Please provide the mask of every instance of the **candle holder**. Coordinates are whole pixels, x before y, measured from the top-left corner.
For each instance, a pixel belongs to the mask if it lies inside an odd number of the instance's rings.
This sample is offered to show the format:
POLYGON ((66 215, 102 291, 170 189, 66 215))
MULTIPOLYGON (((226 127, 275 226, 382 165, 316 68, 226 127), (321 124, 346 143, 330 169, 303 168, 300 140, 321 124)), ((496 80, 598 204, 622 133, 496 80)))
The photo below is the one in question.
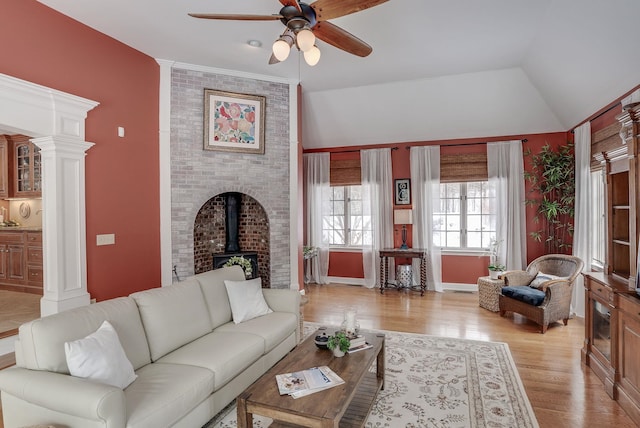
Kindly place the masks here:
POLYGON ((344 319, 341 326, 341 330, 345 332, 347 338, 351 339, 357 337, 358 333, 360 329, 360 326, 357 320, 357 311, 354 309, 346 309, 344 312, 344 319))

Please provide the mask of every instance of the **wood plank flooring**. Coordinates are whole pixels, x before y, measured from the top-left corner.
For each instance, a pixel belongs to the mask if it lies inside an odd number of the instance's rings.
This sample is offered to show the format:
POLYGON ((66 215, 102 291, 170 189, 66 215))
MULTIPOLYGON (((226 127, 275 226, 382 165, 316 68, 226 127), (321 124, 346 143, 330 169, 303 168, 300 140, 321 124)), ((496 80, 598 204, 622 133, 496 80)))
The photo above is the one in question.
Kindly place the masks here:
POLYGON ((582 318, 571 319, 567 327, 559 323, 551 325, 545 335, 541 334, 537 325, 516 314, 501 318, 498 314, 479 307, 477 293, 446 292, 442 293, 427 292, 422 298, 418 293, 402 290, 386 290, 384 295, 379 294, 379 289, 368 289, 356 286, 338 285, 319 286, 312 283, 306 287, 308 303, 303 306, 304 320, 330 325, 341 325, 344 308, 353 307, 358 310, 358 320, 362 328, 391 330, 470 339, 506 342, 509 346, 524 386, 541 428, 572 427, 636 427, 620 406, 607 395, 600 380, 585 366, 581 364, 580 356, 584 335, 584 323, 582 318))
POLYGON ((600 381, 588 368, 581 364, 580 355, 584 334, 584 324, 582 319, 571 319, 567 327, 559 323, 550 326, 546 334, 540 334, 537 325, 518 315, 508 315, 503 319, 497 314, 478 307, 478 294, 453 292, 438 293, 428 292, 421 298, 419 293, 404 291, 388 290, 381 296, 379 290, 347 285, 328 285, 320 286, 312 284, 306 287, 306 303, 303 307, 304 320, 330 325, 341 325, 344 308, 353 307, 357 309, 359 322, 362 328, 392 330, 508 343, 526 391, 541 428, 569 427, 574 428, 609 427, 624 428, 636 426, 617 403, 609 398, 600 381))

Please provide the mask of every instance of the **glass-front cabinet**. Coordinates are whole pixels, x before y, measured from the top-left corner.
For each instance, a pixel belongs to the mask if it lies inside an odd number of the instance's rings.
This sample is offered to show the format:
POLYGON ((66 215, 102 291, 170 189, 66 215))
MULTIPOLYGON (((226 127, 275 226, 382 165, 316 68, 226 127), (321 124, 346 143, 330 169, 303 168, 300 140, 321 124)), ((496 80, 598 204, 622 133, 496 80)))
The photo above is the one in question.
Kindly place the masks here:
POLYGON ((37 197, 41 196, 41 162, 40 149, 32 143, 27 140, 21 141, 15 143, 13 161, 14 159, 14 168, 13 197, 37 197))
POLYGON ((600 352, 604 356, 607 361, 611 362, 611 311, 608 306, 595 299, 591 299, 592 308, 590 308, 592 315, 591 330, 592 346, 600 352))
POLYGON ((617 292, 628 289, 627 283, 612 276, 599 272, 589 272, 584 274, 585 296, 585 340, 582 352, 582 359, 602 381, 608 394, 613 398, 614 394, 616 374, 615 366, 617 351, 616 347, 617 321, 617 311, 615 310, 618 298, 617 292))

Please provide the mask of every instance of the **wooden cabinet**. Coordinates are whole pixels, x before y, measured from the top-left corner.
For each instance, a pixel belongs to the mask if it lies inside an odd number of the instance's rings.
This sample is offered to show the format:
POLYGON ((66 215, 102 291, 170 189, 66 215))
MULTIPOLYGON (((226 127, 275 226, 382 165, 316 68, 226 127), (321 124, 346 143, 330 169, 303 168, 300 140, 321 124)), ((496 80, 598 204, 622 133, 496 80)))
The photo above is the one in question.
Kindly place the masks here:
POLYGON ((603 167, 606 173, 606 219, 607 225, 606 248, 604 272, 600 273, 590 272, 585 274, 585 341, 582 353, 582 359, 604 383, 607 393, 619 402, 636 424, 640 425, 640 300, 634 291, 640 284, 636 284, 640 199, 637 194, 640 189, 640 175, 638 159, 638 148, 640 141, 640 102, 623 108, 622 113, 616 116, 618 122, 592 134, 592 167, 603 167))
POLYGON ((37 294, 42 294, 43 290, 42 259, 42 232, 11 230, 9 231, 0 231, 0 289, 32 293, 37 294))
POLYGON ((41 160, 40 149, 29 141, 30 137, 22 135, 0 135, 0 198, 6 198, 13 197, 18 198, 25 197, 23 198, 41 197, 42 191, 41 160))
POLYGON ((636 424, 640 424, 640 299, 633 295, 621 295, 618 314, 618 335, 617 370, 619 378, 617 384, 617 398, 620 404, 636 424))
POLYGON ((42 233, 38 232, 26 232, 26 239, 27 246, 26 251, 26 273, 28 285, 39 288, 43 288, 43 258, 42 237, 42 233))
POLYGON ((617 318, 618 290, 627 291, 627 283, 612 276, 601 273, 590 272, 584 274, 585 282, 585 339, 582 351, 582 361, 591 368, 604 384, 607 392, 611 397, 615 399, 616 363, 617 347, 616 349, 617 318))
POLYGON ((12 160, 13 162, 13 186, 12 197, 37 197, 41 196, 41 163, 40 150, 34 144, 29 141, 29 137, 23 136, 16 136, 12 137, 14 143, 12 160))

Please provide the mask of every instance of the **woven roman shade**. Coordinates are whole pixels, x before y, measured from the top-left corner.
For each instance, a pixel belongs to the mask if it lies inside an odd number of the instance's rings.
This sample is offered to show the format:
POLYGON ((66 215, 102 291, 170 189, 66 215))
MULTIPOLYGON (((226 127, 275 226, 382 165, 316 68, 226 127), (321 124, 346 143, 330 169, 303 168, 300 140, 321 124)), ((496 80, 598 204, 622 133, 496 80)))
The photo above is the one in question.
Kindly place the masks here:
POLYGON ((347 160, 330 160, 330 186, 340 186, 357 185, 361 184, 361 168, 359 159, 351 159, 347 160))
POLYGON ((440 160, 440 182, 446 183, 451 182, 488 181, 487 162, 487 158, 486 153, 471 153, 469 154, 461 154, 441 155, 440 160))

